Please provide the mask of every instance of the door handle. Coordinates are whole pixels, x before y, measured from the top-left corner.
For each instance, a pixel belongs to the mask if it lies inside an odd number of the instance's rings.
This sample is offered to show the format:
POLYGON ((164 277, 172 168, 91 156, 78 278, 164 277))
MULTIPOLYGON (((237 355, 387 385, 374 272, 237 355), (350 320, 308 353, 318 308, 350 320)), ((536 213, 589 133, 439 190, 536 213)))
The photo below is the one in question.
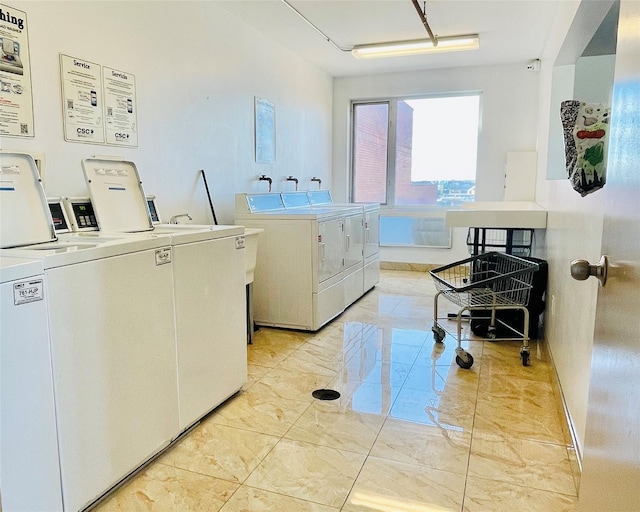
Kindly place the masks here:
POLYGON ((591 265, 587 260, 579 259, 572 261, 570 269, 571 275, 574 279, 582 281, 587 279, 591 276, 595 276, 600 281, 600 285, 604 287, 607 280, 609 261, 608 256, 603 255, 597 265, 591 265))

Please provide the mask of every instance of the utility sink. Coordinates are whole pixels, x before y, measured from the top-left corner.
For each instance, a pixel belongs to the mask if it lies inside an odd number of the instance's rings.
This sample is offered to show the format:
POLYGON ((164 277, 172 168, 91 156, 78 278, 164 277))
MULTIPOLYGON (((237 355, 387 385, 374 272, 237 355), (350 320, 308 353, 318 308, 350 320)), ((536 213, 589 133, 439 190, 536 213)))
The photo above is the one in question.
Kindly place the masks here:
POLYGON ((509 228, 518 228, 527 229, 546 228, 547 218, 547 211, 535 202, 521 201, 505 201, 503 202, 477 202, 465 204, 460 210, 447 210, 445 219, 447 227, 509 228))
POLYGON ((257 261, 258 236, 265 230, 258 228, 245 228, 245 284, 247 285, 253 282, 254 278, 254 273, 257 261))

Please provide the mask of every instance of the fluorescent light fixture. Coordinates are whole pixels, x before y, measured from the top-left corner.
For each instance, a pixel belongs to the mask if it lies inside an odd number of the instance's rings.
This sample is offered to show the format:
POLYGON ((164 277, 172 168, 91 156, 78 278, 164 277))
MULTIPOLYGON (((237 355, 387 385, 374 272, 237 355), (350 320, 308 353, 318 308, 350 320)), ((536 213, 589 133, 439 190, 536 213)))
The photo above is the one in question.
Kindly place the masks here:
POLYGON ((353 56, 360 59, 402 56, 414 55, 426 53, 432 53, 475 50, 479 49, 479 36, 475 34, 461 36, 443 37, 437 37, 437 46, 429 39, 412 40, 362 45, 355 46, 351 51, 353 56))

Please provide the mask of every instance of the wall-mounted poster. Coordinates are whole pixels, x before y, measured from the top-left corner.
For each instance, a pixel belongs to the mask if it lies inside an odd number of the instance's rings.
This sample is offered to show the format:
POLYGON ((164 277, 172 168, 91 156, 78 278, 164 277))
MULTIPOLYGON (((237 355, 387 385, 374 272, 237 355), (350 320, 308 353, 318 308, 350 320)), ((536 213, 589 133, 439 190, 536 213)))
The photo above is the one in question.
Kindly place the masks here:
POLYGON ((91 62, 61 54, 60 59, 63 102, 64 136, 66 141, 100 144, 105 142, 103 112, 103 104, 101 74, 101 66, 91 62))
POLYGON ((137 103, 135 81, 135 77, 130 73, 103 67, 103 82, 106 130, 106 144, 137 147, 138 143, 137 130, 137 103))
POLYGON ((257 163, 263 163, 270 164, 275 163, 275 108, 274 104, 264 99, 256 98, 255 99, 255 158, 257 163))
POLYGON ((34 124, 30 64, 26 13, 0 3, 0 135, 5 136, 34 137, 34 124))

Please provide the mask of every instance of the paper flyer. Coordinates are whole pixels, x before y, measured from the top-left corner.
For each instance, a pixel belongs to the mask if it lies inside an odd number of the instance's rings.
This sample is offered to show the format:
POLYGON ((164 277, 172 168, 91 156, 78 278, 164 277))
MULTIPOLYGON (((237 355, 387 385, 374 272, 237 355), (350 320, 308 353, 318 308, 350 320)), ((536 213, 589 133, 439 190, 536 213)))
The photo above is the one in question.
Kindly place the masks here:
POLYGON ((107 144, 137 147, 138 143, 137 132, 137 103, 135 83, 135 77, 130 73, 103 67, 103 82, 106 128, 106 140, 107 144))
POLYGON ((101 78, 101 66, 97 64, 84 60, 61 54, 60 61, 63 102, 64 136, 66 141, 89 143, 104 143, 105 139, 103 118, 101 78))
POLYGON ((30 62, 26 13, 4 4, 0 4, 0 136, 34 137, 34 122, 30 62))

